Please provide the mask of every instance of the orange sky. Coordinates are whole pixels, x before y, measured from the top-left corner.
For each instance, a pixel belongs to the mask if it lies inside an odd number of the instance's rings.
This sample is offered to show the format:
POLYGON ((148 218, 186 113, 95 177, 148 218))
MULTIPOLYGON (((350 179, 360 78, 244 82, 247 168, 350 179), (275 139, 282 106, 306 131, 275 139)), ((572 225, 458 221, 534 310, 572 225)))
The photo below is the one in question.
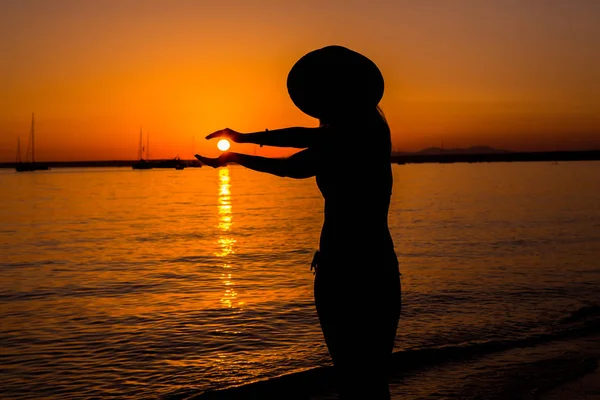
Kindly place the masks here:
MULTIPOLYGON (((295 108, 286 91, 286 76, 293 63, 306 52, 331 44, 341 44, 365 54, 378 64, 387 82, 382 105, 392 128, 395 149, 410 151, 432 146, 461 147, 482 144, 514 150, 600 149, 600 0, 510 0, 496 1, 466 0, 386 0, 300 0, 139 1, 121 0, 22 0, 0 2, 0 161, 15 160, 17 136, 26 148, 32 111, 36 113, 36 160, 135 159, 140 127, 150 133, 152 158, 192 157, 194 151, 216 156, 216 143, 203 141, 206 134, 226 126, 243 131, 299 125, 314 126, 318 123, 295 108)), ((281 154, 262 148, 256 153, 270 155, 281 154)))

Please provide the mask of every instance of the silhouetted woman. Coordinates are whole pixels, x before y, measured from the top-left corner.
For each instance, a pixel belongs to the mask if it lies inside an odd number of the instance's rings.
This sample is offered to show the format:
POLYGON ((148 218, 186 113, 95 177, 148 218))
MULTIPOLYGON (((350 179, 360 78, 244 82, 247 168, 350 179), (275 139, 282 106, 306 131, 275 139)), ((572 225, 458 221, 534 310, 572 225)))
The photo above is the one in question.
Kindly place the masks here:
POLYGON ((383 77, 375 64, 363 55, 340 46, 329 46, 306 54, 292 67, 287 80, 288 91, 292 100, 303 112, 320 120, 319 128, 297 127, 243 134, 227 128, 213 133, 206 138, 225 137, 235 142, 305 149, 287 158, 267 158, 228 152, 217 158, 196 157, 205 164, 217 167, 233 162, 254 170, 283 177, 306 178, 314 176, 325 201, 324 219, 319 248, 313 261, 316 272, 314 287, 315 302, 320 322, 338 380, 340 397, 344 399, 389 399, 388 366, 394 343, 401 305, 399 268, 387 220, 393 181, 390 162, 391 142, 389 127, 378 106, 384 90, 383 77))

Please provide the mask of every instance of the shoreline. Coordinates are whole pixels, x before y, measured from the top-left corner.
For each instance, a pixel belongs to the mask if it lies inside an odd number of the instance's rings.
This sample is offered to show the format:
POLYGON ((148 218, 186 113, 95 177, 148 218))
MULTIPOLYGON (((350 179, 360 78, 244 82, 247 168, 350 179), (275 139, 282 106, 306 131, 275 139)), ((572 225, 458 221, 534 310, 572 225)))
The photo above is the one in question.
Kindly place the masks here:
POLYGON ((571 161, 593 161, 600 160, 600 150, 590 150, 588 151, 563 151, 541 152, 509 152, 487 153, 463 153, 409 154, 397 155, 391 157, 393 163, 403 164, 414 163, 452 163, 511 162, 548 162, 571 161))
MULTIPOLYGON (((600 321, 593 321, 578 328, 552 334, 536 335, 520 339, 507 339, 467 345, 397 351, 393 353, 391 362, 392 376, 390 383, 391 394, 403 391, 404 380, 394 381, 394 376, 399 377, 412 373, 420 373, 440 368, 448 370, 454 368, 467 360, 481 361, 491 357, 501 358, 512 352, 521 352, 527 349, 538 349, 550 346, 559 346, 565 343, 600 339, 600 321)), ((212 400, 258 398, 267 399, 277 399, 286 397, 292 392, 301 398, 329 399, 328 394, 333 392, 333 370, 331 366, 320 366, 268 378, 258 379, 252 382, 226 387, 207 390, 198 394, 191 393, 181 400, 212 400)), ((569 386, 594 373, 600 378, 600 369, 598 369, 598 351, 593 351, 591 355, 579 350, 577 355, 564 358, 554 369, 543 368, 547 361, 557 360, 547 356, 539 358, 545 362, 535 361, 525 365, 529 373, 536 373, 536 379, 522 386, 506 387, 506 394, 531 392, 540 400, 573 400, 588 399, 584 397, 569 397, 570 391, 569 386), (568 393, 562 397, 548 397, 557 391, 568 393)), ((581 392, 598 389, 600 394, 600 379, 595 387, 593 382, 583 381, 579 384, 581 392)), ((586 344, 577 344, 578 349, 583 349, 586 344)), ((511 370, 504 370, 503 373, 509 374, 511 370)))

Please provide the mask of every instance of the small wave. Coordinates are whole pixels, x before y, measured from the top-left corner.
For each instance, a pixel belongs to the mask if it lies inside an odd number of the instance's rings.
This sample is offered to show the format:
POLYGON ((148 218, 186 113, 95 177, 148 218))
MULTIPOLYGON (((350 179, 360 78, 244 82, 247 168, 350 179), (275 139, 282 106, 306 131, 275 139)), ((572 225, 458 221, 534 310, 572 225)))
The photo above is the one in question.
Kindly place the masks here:
POLYGON ((156 279, 160 281, 167 280, 193 280, 197 277, 196 276, 192 274, 180 274, 172 272, 160 272, 162 273, 151 274, 147 277, 150 279, 156 279))
POLYGON ((0 301, 26 301, 39 300, 51 298, 74 297, 117 297, 129 294, 141 292, 156 292, 159 288, 164 287, 164 283, 149 283, 145 284, 132 282, 113 282, 109 283, 105 282, 102 286, 81 286, 69 285, 51 290, 43 289, 34 290, 26 292, 8 291, 0 294, 0 301))
POLYGON ((206 235, 199 232, 185 232, 181 233, 154 233, 150 235, 133 237, 136 242, 155 242, 159 243, 172 242, 182 240, 201 240, 206 238, 206 235))
POLYGON ((590 319, 600 317, 600 305, 594 305, 590 305, 582 307, 574 312, 569 316, 560 320, 560 324, 569 324, 577 322, 585 321, 590 319))
POLYGON ((0 293, 0 302, 21 301, 28 301, 44 299, 54 297, 58 295, 58 291, 46 290, 35 290, 37 291, 24 292, 8 291, 10 292, 0 293))
POLYGON ((217 257, 209 256, 184 256, 182 257, 177 257, 175 258, 162 260, 163 262, 178 263, 196 263, 209 264, 214 261, 217 257))
POLYGON ((37 267, 47 265, 53 265, 60 264, 62 263, 54 260, 41 260, 43 261, 29 262, 17 262, 9 263, 11 262, 0 264, 0 267, 8 269, 13 268, 22 268, 37 267))

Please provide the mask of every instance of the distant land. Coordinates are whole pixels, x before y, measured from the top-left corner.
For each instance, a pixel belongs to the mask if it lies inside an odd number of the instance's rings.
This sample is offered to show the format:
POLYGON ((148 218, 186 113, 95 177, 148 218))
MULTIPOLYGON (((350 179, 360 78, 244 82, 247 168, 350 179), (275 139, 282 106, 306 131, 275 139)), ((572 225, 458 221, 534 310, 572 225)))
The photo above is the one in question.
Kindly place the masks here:
POLYGON ((549 161, 553 162, 564 161, 585 161, 600 160, 600 150, 572 151, 530 152, 515 152, 483 146, 473 146, 475 147, 447 149, 436 147, 427 148, 414 153, 404 152, 393 152, 391 159, 392 163, 402 164, 415 163, 445 163, 466 162, 470 163, 481 162, 522 162, 549 161))
POLYGON ((511 153, 511 151, 499 149, 494 148, 486 146, 473 146, 466 148, 458 148, 446 149, 438 147, 432 147, 424 149, 414 153, 399 153, 398 156, 403 154, 408 155, 421 154, 419 155, 460 154, 504 154, 511 153))
MULTIPOLYGON (((416 152, 403 152, 393 151, 390 162, 398 164, 423 163, 455 163, 466 162, 470 163, 483 162, 537 162, 544 161, 548 162, 569 161, 587 161, 600 160, 600 150, 572 151, 532 152, 515 152, 483 146, 474 146, 476 147, 447 149, 436 147, 427 148, 416 152)), ((51 161, 42 163, 52 168, 106 167, 131 167, 137 160, 106 160, 104 161, 51 161)), ((196 160, 180 160, 187 167, 201 167, 200 163, 196 160)), ((0 168, 15 168, 16 162, 0 163, 0 168)), ((151 160, 155 163, 168 160, 151 160)))
MULTIPOLYGON (((83 160, 81 161, 36 161, 36 164, 42 164, 51 168, 70 168, 93 167, 131 167, 139 160, 109 160, 87 161, 83 160)), ((157 160, 159 159, 148 162, 156 169, 165 169, 172 168, 174 169, 176 164, 180 164, 187 168, 197 168, 202 167, 201 163, 197 160, 177 160, 177 162, 171 159, 163 160, 157 160)), ((0 163, 0 168, 15 168, 17 164, 14 162, 9 163, 0 163)))

